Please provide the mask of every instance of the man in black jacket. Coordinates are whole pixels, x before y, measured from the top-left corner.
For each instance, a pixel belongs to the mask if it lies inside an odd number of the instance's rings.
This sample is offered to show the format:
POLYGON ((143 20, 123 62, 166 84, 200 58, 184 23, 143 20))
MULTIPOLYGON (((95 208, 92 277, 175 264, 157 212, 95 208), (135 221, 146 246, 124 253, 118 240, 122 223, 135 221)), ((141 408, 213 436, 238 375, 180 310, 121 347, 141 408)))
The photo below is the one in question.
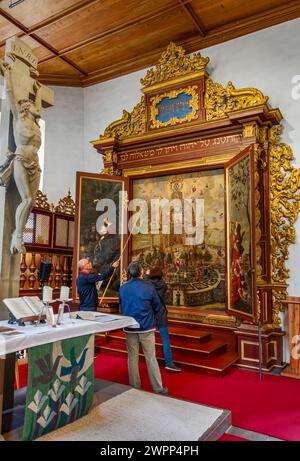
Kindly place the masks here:
POLYGON ((111 276, 115 268, 119 267, 119 262, 117 261, 113 263, 109 270, 102 274, 95 274, 91 273, 93 269, 92 263, 87 259, 83 259, 78 262, 79 274, 76 283, 80 301, 80 310, 85 311, 96 311, 98 304, 98 294, 96 286, 97 282, 105 280, 111 276))
POLYGON ((125 283, 120 287, 119 294, 119 298, 123 315, 130 316, 134 318, 138 323, 140 327, 127 327, 124 329, 126 334, 126 343, 128 354, 128 363, 129 381, 132 386, 136 388, 140 388, 141 384, 138 365, 139 359, 139 344, 141 343, 145 357, 149 378, 154 392, 167 395, 168 389, 162 385, 162 381, 160 372, 156 357, 155 348, 155 315, 159 313, 163 308, 160 300, 153 286, 142 279, 142 268, 138 262, 132 262, 128 267, 127 271, 131 279, 125 283))

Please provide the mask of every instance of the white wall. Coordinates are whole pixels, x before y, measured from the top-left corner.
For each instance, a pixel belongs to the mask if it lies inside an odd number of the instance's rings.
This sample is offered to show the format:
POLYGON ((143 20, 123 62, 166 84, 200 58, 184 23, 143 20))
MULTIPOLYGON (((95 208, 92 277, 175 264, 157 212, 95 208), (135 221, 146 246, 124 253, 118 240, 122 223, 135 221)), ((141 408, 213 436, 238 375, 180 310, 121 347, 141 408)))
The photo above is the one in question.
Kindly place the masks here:
POLYGON ((90 143, 93 140, 99 139, 99 135, 103 133, 106 127, 112 122, 122 117, 123 108, 130 112, 139 101, 142 95, 140 89, 142 85, 140 83, 140 78, 144 77, 146 71, 143 70, 96 85, 84 89, 84 162, 86 171, 99 172, 103 166, 102 157, 90 143))
POLYGON ((53 87, 55 94, 54 106, 43 110, 42 117, 45 121, 45 142, 43 184, 43 192, 47 194, 49 201, 57 205, 60 198, 67 196, 69 187, 73 198, 75 197, 75 191, 76 171, 83 169, 83 89, 79 88, 59 87, 53 87))

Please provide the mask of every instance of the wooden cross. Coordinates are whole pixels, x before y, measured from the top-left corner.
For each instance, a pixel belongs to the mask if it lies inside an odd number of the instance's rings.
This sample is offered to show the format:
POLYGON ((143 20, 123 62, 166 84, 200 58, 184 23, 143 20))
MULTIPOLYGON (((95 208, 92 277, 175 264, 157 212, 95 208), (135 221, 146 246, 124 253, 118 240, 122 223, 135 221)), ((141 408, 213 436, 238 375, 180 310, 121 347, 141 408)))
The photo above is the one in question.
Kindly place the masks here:
MULTIPOLYGON (((35 80, 32 76, 38 77, 37 67, 38 59, 32 52, 28 45, 16 37, 6 40, 5 55, 5 61, 12 65, 12 75, 14 90, 17 100, 28 99, 29 95, 34 95, 35 93, 33 87, 35 80)), ((42 106, 47 107, 52 106, 54 101, 54 94, 53 90, 42 84, 42 106)))

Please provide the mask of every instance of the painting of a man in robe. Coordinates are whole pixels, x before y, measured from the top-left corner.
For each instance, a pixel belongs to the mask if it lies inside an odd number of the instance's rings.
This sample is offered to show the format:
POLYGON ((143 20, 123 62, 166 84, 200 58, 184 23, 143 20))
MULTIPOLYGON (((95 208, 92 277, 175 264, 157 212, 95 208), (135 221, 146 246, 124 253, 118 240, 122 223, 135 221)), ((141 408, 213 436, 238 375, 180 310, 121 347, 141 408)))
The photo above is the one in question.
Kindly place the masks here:
MULTIPOLYGON (((112 222, 105 218, 100 226, 99 222, 99 217, 104 213, 96 210, 98 201, 104 198, 109 198, 113 200, 116 205, 116 229, 118 229, 119 223, 119 192, 122 191, 122 183, 118 181, 112 181, 87 177, 81 179, 80 209, 79 236, 79 249, 78 260, 87 258, 92 262, 95 272, 99 273, 103 273, 107 271, 114 261, 120 257, 121 235, 115 230, 112 222)), ((120 284, 120 269, 118 268, 105 294, 105 298, 117 297, 120 284)), ((105 289, 107 281, 101 284, 100 297, 105 289)))
MULTIPOLYGON (((169 233, 164 233, 161 221, 157 233, 139 234, 132 236, 132 258, 140 261, 145 269, 158 264, 163 272, 168 288, 166 295, 166 305, 180 307, 194 307, 200 310, 218 311, 224 313, 226 293, 225 288, 225 260, 224 195, 224 172, 221 168, 207 171, 201 171, 176 175, 169 175, 133 180, 133 198, 145 199, 150 205, 151 199, 185 200, 202 199, 204 204, 204 232, 202 241, 194 244, 187 244, 187 238, 188 234, 185 229, 181 234, 174 231, 176 218, 175 214, 170 213, 171 224, 169 233)), ((149 223, 151 219, 149 210, 149 223)))
POLYGON ((231 309, 246 313, 252 313, 251 296, 252 289, 251 268, 251 261, 250 257, 251 253, 250 190, 250 182, 249 157, 244 157, 235 164, 230 167, 228 171, 228 197, 227 195, 229 239, 228 243, 229 247, 229 260, 228 297, 231 309))

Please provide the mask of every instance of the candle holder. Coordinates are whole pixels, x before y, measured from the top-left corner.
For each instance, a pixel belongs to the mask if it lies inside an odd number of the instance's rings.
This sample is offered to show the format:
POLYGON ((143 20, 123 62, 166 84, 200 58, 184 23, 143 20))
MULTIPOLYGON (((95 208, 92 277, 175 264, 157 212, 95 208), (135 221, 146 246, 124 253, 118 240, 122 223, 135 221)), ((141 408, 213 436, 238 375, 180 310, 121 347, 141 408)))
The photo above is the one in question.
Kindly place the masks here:
POLYGON ((61 304, 59 306, 57 318, 57 325, 61 325, 62 323, 63 316, 65 309, 66 306, 67 308, 67 312, 69 312, 69 317, 71 321, 71 323, 75 323, 72 318, 69 304, 66 301, 70 302, 74 299, 70 298, 68 300, 62 299, 58 299, 55 301, 59 301, 61 304))
MULTIPOLYGON (((38 317, 38 319, 36 323, 35 324, 36 327, 40 325, 42 316, 45 314, 47 319, 49 323, 49 321, 48 319, 51 318, 50 307, 49 305, 55 302, 55 300, 49 301, 51 300, 46 300, 48 301, 42 301, 43 303, 43 307, 38 317)), ((54 320, 53 311, 52 313, 53 319, 51 323, 52 327, 56 327, 55 321, 54 320)))

